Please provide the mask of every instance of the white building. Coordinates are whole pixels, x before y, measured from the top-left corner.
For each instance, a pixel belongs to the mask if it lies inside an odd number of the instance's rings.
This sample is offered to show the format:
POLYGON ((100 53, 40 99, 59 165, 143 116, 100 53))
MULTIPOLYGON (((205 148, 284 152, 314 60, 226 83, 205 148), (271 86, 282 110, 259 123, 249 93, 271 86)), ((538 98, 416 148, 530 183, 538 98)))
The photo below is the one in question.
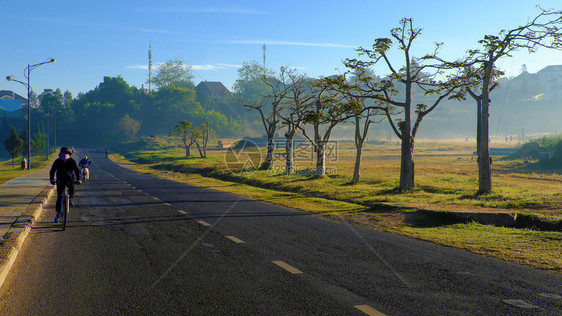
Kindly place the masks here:
POLYGON ((542 88, 544 89, 544 93, 541 99, 545 101, 562 101, 562 65, 552 65, 544 68, 537 73, 539 79, 541 83, 542 88))

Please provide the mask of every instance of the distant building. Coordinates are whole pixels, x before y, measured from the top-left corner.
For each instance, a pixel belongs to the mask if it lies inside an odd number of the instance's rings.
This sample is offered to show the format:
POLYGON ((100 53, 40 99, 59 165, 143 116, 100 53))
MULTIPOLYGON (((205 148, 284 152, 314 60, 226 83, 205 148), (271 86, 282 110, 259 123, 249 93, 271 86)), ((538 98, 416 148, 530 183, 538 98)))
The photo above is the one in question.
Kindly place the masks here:
POLYGON ((202 81, 196 86, 195 90, 198 95, 207 95, 213 97, 223 97, 230 94, 230 91, 220 82, 214 82, 202 81))
POLYGON ((544 93, 541 100, 548 101, 558 101, 562 100, 562 65, 552 65, 544 68, 537 73, 539 79, 544 90, 544 93))
POLYGON ((0 131, 3 131, 7 129, 11 126, 18 128, 22 127, 24 119, 24 112, 27 99, 26 99, 12 91, 6 90, 0 90, 0 131))

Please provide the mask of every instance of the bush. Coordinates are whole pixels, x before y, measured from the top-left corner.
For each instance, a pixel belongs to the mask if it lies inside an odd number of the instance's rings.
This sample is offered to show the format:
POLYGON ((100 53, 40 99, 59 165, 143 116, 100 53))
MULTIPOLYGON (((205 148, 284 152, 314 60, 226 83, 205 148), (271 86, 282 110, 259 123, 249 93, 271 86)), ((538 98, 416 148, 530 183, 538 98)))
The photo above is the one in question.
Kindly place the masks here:
POLYGON ((509 155, 505 158, 506 160, 525 159, 538 159, 539 152, 546 151, 540 143, 535 141, 531 141, 531 142, 523 144, 520 148, 520 149, 513 153, 509 155))
POLYGON ((156 138, 144 137, 136 141, 128 142, 124 142, 120 144, 120 148, 116 151, 127 153, 125 152, 140 151, 147 151, 162 150, 177 147, 172 143, 168 142, 165 138, 156 138))
POLYGON ((562 167, 562 140, 559 140, 552 150, 551 158, 549 162, 554 166, 558 167, 562 167))

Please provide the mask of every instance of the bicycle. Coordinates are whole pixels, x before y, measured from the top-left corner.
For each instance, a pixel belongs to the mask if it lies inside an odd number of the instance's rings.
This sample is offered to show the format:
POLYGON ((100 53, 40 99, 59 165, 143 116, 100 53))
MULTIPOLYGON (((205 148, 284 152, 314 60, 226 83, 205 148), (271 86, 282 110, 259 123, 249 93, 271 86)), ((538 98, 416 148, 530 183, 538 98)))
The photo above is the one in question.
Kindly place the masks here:
MULTIPOLYGON (((71 203, 71 201, 69 193, 69 186, 65 185, 62 198, 61 201, 60 220, 60 221, 62 225, 62 230, 65 230, 67 225, 68 215, 70 211, 71 203)), ((78 185, 82 183, 79 181, 74 182, 78 185)), ((72 205, 74 206, 73 202, 72 205)))
POLYGON ((61 203, 62 209, 61 214, 62 230, 64 231, 66 228, 68 215, 70 210, 70 198, 68 190, 68 186, 65 186, 64 193, 61 203))
POLYGON ((83 182, 90 179, 90 176, 89 167, 83 167, 81 170, 81 177, 83 182))

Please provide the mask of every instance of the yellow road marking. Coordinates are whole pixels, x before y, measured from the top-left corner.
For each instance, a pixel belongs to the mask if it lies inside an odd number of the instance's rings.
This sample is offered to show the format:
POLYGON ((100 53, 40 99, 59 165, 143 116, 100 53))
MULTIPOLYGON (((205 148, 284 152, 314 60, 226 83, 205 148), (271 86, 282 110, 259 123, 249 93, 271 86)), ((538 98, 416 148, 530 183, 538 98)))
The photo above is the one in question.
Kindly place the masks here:
POLYGON ((293 274, 302 274, 303 272, 297 269, 282 261, 271 261, 275 264, 289 272, 293 274))
POLYGON ((163 205, 171 206, 171 204, 166 202, 162 204, 165 204, 163 205))
POLYGON ((198 222, 198 223, 204 226, 210 226, 212 225, 202 220, 200 220, 196 222, 198 222))
POLYGON ((353 306, 368 315, 373 316, 384 316, 384 314, 376 310, 368 305, 355 305, 357 306, 353 306))
POLYGON ((153 197, 155 196, 151 197, 155 200, 161 200, 157 197, 153 197))
POLYGON ((178 214, 179 213, 183 215, 188 215, 188 213, 182 210, 178 210, 178 214))
POLYGON ((233 236, 224 236, 227 238, 231 240, 236 243, 245 243, 245 242, 233 236))

